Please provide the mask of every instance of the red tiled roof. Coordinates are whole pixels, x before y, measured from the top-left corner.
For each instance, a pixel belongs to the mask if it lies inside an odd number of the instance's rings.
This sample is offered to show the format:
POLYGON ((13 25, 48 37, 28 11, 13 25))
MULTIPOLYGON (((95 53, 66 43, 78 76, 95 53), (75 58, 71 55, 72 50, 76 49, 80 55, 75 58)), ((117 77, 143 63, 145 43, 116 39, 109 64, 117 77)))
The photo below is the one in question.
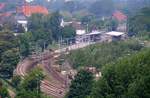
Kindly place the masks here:
POLYGON ((6 13, 0 13, 0 17, 8 17, 12 15, 12 13, 8 12, 4 12, 6 13))
POLYGON ((119 11, 115 11, 117 12, 113 13, 113 17, 119 21, 123 21, 127 19, 127 16, 125 15, 121 12, 119 11))
POLYGON ((0 3, 0 10, 4 8, 5 7, 5 3, 0 3))
POLYGON ((48 12, 47 8, 40 6, 33 6, 25 5, 27 6, 22 6, 21 10, 24 15, 27 16, 31 16, 33 14, 38 13, 46 15, 48 14, 48 12))

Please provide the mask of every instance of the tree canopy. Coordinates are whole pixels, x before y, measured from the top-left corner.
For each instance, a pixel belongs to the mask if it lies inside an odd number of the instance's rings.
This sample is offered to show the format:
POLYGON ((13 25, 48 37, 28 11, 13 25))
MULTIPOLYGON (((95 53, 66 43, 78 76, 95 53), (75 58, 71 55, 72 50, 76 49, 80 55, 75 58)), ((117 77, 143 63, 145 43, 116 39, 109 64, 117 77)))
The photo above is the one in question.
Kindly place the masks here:
POLYGON ((20 86, 16 89, 20 90, 18 91, 17 92, 16 98, 45 98, 47 97, 43 95, 40 89, 40 86, 42 79, 43 81, 44 75, 41 68, 37 67, 36 68, 30 71, 29 74, 24 77, 24 81, 23 79, 21 82, 18 82, 21 84, 17 84, 20 86))
POLYGON ((12 33, 8 31, 9 32, 0 32, 0 77, 4 78, 8 78, 12 77, 13 73, 13 71, 16 67, 16 66, 19 61, 19 52, 18 45, 18 41, 17 37, 14 36, 13 33, 12 33))
POLYGON ((91 92, 93 84, 94 78, 92 73, 85 70, 80 70, 77 75, 76 75, 74 80, 73 80, 71 84, 70 89, 67 95, 67 98, 86 98, 91 92))
POLYGON ((82 49, 71 51, 69 55, 66 57, 69 59, 71 66, 72 64, 74 68, 78 68, 82 66, 94 66, 100 68, 104 65, 111 62, 115 62, 118 58, 122 58, 122 57, 130 55, 136 52, 141 50, 142 46, 140 45, 138 41, 134 40, 129 40, 125 41, 116 42, 108 43, 103 43, 92 45, 82 49))
POLYGON ((129 28, 128 26, 129 30, 129 35, 134 35, 132 34, 142 36, 146 36, 150 37, 150 34, 147 32, 150 32, 150 18, 149 20, 150 14, 150 8, 144 8, 140 10, 135 16, 130 18, 128 22, 129 24, 129 28))
POLYGON ((96 15, 97 16, 105 16, 112 15, 113 10, 114 12, 114 7, 113 0, 99 0, 95 1, 92 5, 91 4, 90 11, 96 15))
POLYGON ((109 64, 104 67, 102 73, 102 77, 96 83, 93 89, 91 96, 91 98, 149 98, 150 96, 149 92, 150 84, 150 66, 149 68, 150 60, 149 62, 150 56, 150 50, 148 49, 149 50, 144 50, 141 52, 139 52, 139 53, 127 58, 124 58, 120 60, 116 63, 109 64))

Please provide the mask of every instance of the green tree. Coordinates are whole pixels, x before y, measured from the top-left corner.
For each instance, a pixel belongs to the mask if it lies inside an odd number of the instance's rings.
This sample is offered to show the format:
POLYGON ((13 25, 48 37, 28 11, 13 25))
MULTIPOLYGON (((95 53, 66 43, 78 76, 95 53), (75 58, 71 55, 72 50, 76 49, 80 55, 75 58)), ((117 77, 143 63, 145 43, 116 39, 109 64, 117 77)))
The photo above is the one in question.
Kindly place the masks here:
POLYGON ((76 5, 74 1, 67 1, 69 2, 65 2, 64 6, 65 10, 66 10, 72 13, 74 10, 75 12, 76 6, 76 5))
POLYGON ((149 68, 150 60, 149 62, 150 56, 150 50, 148 49, 144 50, 140 52, 139 53, 127 58, 124 58, 120 60, 116 63, 109 64, 104 67, 102 73, 102 77, 97 82, 94 87, 92 91, 91 98, 149 98, 150 96, 149 92, 150 84, 150 66, 149 68))
POLYGON ((33 69, 25 78, 22 84, 21 85, 22 88, 26 90, 32 91, 37 90, 37 87, 39 92, 40 92, 40 85, 41 81, 44 77, 44 76, 41 69, 37 67, 38 68, 33 69))
POLYGON ((9 78, 13 75, 13 71, 15 68, 19 60, 19 54, 18 45, 18 41, 17 37, 14 36, 12 32, 8 31, 2 31, 4 32, 0 32, 0 77, 5 78, 9 78))
POLYGON ((43 42, 50 43, 52 40, 52 33, 49 25, 50 21, 50 17, 52 16, 48 15, 47 16, 40 14, 33 14, 29 19, 29 23, 28 28, 29 26, 29 31, 31 32, 32 36, 32 40, 36 42, 37 41, 42 40, 43 42))
POLYGON ((48 96, 46 96, 43 94, 37 94, 37 92, 35 91, 31 91, 21 90, 17 95, 15 98, 52 98, 48 96))
POLYGON ((140 43, 136 40, 132 40, 134 39, 130 40, 122 41, 108 43, 98 44, 92 45, 85 48, 84 48, 77 50, 71 51, 69 55, 67 55, 67 57, 71 65, 73 65, 74 68, 78 68, 84 66, 88 66, 90 65, 100 68, 104 65, 111 62, 115 62, 118 58, 122 58, 123 57, 128 56, 137 52, 138 51, 140 51, 143 46, 139 44, 140 43))
POLYGON ((31 71, 30 71, 28 75, 24 77, 24 79, 21 83, 19 89, 18 87, 19 91, 17 93, 16 98, 47 98, 47 97, 43 95, 40 89, 41 82, 44 78, 44 74, 42 73, 42 69, 38 67, 35 68, 31 71))
POLYGON ((13 76, 11 81, 12 85, 16 88, 18 88, 19 84, 20 86, 21 81, 21 77, 19 76, 13 76))
POLYGON ((9 98, 9 94, 7 90, 3 85, 1 81, 0 82, 0 96, 1 98, 5 98, 8 97, 9 98))
POLYGON ((71 84, 70 89, 67 95, 67 98, 86 98, 91 92, 92 86, 94 81, 93 74, 92 73, 85 70, 80 70, 82 71, 79 71, 77 75, 76 75, 74 80, 73 80, 71 84))
POLYGON ((15 69, 19 61, 19 53, 17 51, 19 50, 14 49, 8 50, 4 52, 3 52, 1 57, 2 59, 0 64, 1 66, 0 72, 1 70, 1 76, 4 77, 8 77, 6 78, 11 77, 12 77, 14 69, 15 69))
POLYGON ((76 33, 75 29, 71 26, 65 26, 62 31, 62 37, 65 38, 71 38, 75 37, 76 33))
POLYGON ((22 90, 20 91, 19 92, 15 98, 40 98, 39 95, 39 93, 38 95, 36 91, 30 91, 22 90))
MULTIPOLYGON (((12 48, 16 48, 18 45, 18 39, 14 36, 12 32, 8 31, 4 31, 0 32, 0 55, 5 51, 10 50, 12 48)), ((1 61, 1 56, 0 59, 1 61)))
POLYGON ((110 27, 110 31, 116 31, 118 26, 118 21, 114 19, 112 19, 109 25, 110 27))
POLYGON ((112 0, 98 0, 94 2, 91 6, 89 10, 97 16, 105 16, 112 15, 112 13, 114 10, 114 5, 112 0))
POLYGON ((149 15, 150 11, 150 8, 145 8, 141 9, 134 17, 132 17, 128 20, 128 24, 129 24, 128 28, 129 32, 128 30, 129 35, 133 35, 146 36, 150 37, 150 34, 146 32, 150 32, 150 18, 149 20, 150 14, 149 15))
POLYGON ((51 17, 49 21, 49 25, 48 25, 50 28, 52 32, 52 35, 53 39, 57 40, 62 36, 60 22, 61 24, 61 14, 60 16, 59 12, 54 12, 51 17))
POLYGON ((20 39, 20 44, 19 42, 20 46, 19 49, 20 47, 20 53, 23 58, 28 56, 30 53, 30 47, 28 37, 24 35, 21 35, 19 39, 20 39))

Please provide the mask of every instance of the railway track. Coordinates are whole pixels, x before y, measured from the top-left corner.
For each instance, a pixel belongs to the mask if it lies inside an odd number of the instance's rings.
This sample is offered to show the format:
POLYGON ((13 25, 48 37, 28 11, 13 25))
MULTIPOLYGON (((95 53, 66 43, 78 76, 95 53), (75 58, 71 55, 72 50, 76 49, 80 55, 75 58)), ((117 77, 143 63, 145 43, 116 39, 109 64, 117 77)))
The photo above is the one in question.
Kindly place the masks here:
POLYGON ((52 96, 52 98, 63 98, 63 97, 65 94, 66 89, 64 85, 65 85, 65 78, 61 77, 60 73, 57 72, 57 70, 56 72, 54 68, 49 65, 50 59, 50 58, 55 57, 53 58, 57 57, 57 55, 58 53, 49 54, 45 53, 45 55, 43 52, 42 56, 43 54, 42 58, 38 59, 35 58, 37 57, 33 57, 26 59, 19 63, 16 69, 16 74, 19 75, 23 77, 27 74, 27 72, 33 68, 39 63, 46 61, 49 63, 44 63, 45 70, 46 68, 48 71, 48 75, 51 75, 55 80, 56 81, 60 82, 58 83, 60 84, 56 83, 55 83, 51 81, 45 80, 41 81, 41 85, 40 87, 42 92, 43 92, 48 95, 52 96))

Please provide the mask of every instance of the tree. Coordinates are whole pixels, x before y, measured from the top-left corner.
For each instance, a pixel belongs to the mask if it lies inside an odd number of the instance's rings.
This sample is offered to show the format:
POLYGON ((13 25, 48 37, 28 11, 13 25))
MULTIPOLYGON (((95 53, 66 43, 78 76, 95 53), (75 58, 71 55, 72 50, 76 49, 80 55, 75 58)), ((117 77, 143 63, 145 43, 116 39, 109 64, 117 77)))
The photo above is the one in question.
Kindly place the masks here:
POLYGON ((116 31, 118 26, 118 24, 117 20, 113 19, 112 19, 110 23, 110 26, 111 30, 109 31, 116 31))
POLYGON ((34 68, 31 72, 30 71, 28 75, 24 77, 24 79, 21 83, 19 89, 18 87, 19 91, 17 93, 16 98, 46 98, 46 96, 44 96, 41 92, 40 88, 41 82, 44 78, 44 76, 42 72, 42 69, 38 67, 34 68))
POLYGON ((5 97, 9 98, 9 95, 7 90, 3 85, 1 81, 0 82, 0 97, 3 98, 7 98, 5 97))
POLYGON ((26 90, 32 91, 37 90, 37 87, 39 92, 40 92, 40 84, 42 79, 43 81, 44 76, 41 69, 37 67, 38 68, 33 69, 25 78, 22 84, 21 85, 22 88, 26 90))
POLYGON ((65 38, 71 38, 75 37, 76 33, 75 29, 73 27, 69 26, 65 26, 62 31, 62 37, 65 38))
POLYGON ((1 73, 1 77, 9 78, 12 77, 14 69, 15 69, 19 61, 19 53, 17 51, 19 50, 13 49, 9 50, 8 50, 4 52, 3 52, 1 57, 2 59, 0 64, 1 66, 1 70, 0 68, 1 73))
POLYGON ((67 95, 67 98, 85 98, 91 93, 92 85, 94 81, 92 80, 94 79, 92 73, 85 70, 80 70, 82 71, 79 71, 77 75, 76 75, 74 80, 72 81, 69 92, 67 95))
MULTIPOLYGON (((15 48, 18 47, 18 41, 17 37, 14 36, 12 32, 8 31, 4 31, 0 32, 0 55, 2 55, 3 52, 11 49, 11 48, 15 48)), ((1 56, 0 57, 1 58, 1 56)), ((1 60, 1 59, 0 59, 0 60, 1 60)))
POLYGON ((11 81, 12 85, 16 88, 18 88, 19 84, 20 86, 21 81, 21 77, 19 76, 13 76, 11 81))
POLYGON ((98 0, 94 2, 91 6, 89 10, 97 16, 105 16, 112 15, 112 13, 114 10, 114 5, 112 0, 98 0))
POLYGON ((101 68, 106 64, 112 62, 114 62, 119 59, 117 58, 122 58, 122 57, 130 55, 136 53, 136 52, 141 50, 143 46, 139 44, 140 43, 136 40, 132 40, 134 39, 130 40, 122 41, 117 42, 105 43, 102 44, 102 43, 89 46, 88 47, 76 50, 70 52, 68 56, 67 54, 67 57, 71 65, 75 68, 79 68, 83 66, 87 66, 91 65, 97 67, 97 68, 101 68))
POLYGON ((89 24, 92 20, 93 18, 94 20, 94 16, 90 15, 86 16, 84 16, 81 20, 82 24, 85 25, 89 24))
POLYGON ((31 91, 21 90, 17 95, 15 98, 52 98, 48 96, 47 96, 43 94, 37 94, 37 92, 35 91, 31 91))
POLYGON ((141 9, 134 17, 132 17, 128 20, 128 24, 129 24, 128 28, 129 32, 128 30, 129 35, 134 35, 145 36, 145 35, 150 37, 149 33, 146 32, 150 32, 150 28, 149 30, 150 26, 150 18, 149 20, 150 14, 149 15, 150 11, 150 8, 145 8, 141 9), (144 33, 145 32, 147 33, 144 33))
POLYGON ((16 66, 19 61, 19 54, 18 45, 18 41, 17 37, 14 36, 12 32, 8 31, 3 32, 5 31, 1 32, 0 33, 0 77, 5 78, 10 78, 13 74, 13 70, 14 70, 16 66))
POLYGON ((21 35, 20 38, 20 44, 19 42, 20 46, 19 49, 20 47, 20 53, 22 57, 27 57, 30 53, 30 47, 28 37, 24 35, 21 35))
POLYGON ((109 64, 104 67, 102 71, 102 77, 97 81, 91 94, 91 98, 149 98, 150 96, 149 92, 150 84, 150 66, 149 68, 150 60, 149 62, 150 56, 150 50, 148 49, 144 49, 144 50, 132 56, 118 60, 118 62, 109 64))
POLYGON ((52 40, 52 33, 49 25, 50 19, 50 15, 44 16, 46 15, 38 14, 33 14, 29 19, 29 23, 28 28, 29 26, 29 31, 31 32, 33 41, 35 41, 35 42, 39 40, 42 40, 48 43, 49 41, 49 44, 52 40))
POLYGON ((36 91, 30 91, 22 90, 20 91, 19 92, 15 98, 40 98, 39 95, 39 93, 38 95, 36 91))
POLYGON ((57 40, 62 36, 60 22, 61 24, 61 14, 60 16, 59 12, 54 12, 51 17, 49 21, 50 22, 48 26, 49 26, 52 32, 52 35, 53 39, 57 40))
POLYGON ((76 5, 74 1, 67 1, 69 2, 65 2, 64 6, 65 10, 66 10, 72 13, 74 10, 75 12, 76 6, 76 5))

